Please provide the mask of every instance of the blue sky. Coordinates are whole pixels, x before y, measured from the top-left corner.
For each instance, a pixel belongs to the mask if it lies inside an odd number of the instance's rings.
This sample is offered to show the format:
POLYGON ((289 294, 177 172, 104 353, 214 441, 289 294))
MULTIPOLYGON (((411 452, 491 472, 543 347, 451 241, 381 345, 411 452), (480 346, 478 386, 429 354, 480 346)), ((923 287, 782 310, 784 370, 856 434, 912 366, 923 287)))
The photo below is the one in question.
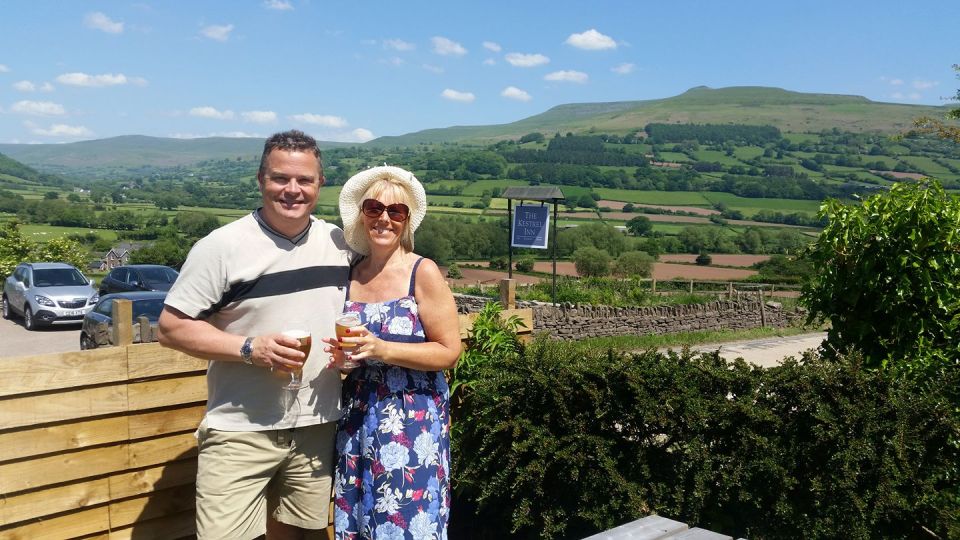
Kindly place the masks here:
POLYGON ((5 2, 0 19, 0 143, 68 142, 130 134, 170 137, 262 136, 295 126, 322 140, 356 141, 438 127, 506 123, 537 114, 559 104, 668 98, 695 86, 769 85, 796 91, 862 95, 876 101, 941 105, 960 85, 950 65, 960 62, 956 23, 960 18, 960 1, 749 1, 489 0, 478 2, 269 0, 203 1, 5 2))

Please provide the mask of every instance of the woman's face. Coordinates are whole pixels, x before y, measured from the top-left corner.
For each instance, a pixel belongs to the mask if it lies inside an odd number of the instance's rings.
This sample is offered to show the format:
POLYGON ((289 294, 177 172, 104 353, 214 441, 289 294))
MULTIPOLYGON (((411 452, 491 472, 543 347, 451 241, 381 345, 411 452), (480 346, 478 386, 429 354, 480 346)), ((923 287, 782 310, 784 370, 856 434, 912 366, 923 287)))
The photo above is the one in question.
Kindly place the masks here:
MULTIPOLYGON (((361 214, 368 237, 371 253, 380 250, 393 250, 401 245, 401 237, 408 220, 398 221, 392 218, 389 212, 385 210, 376 217, 371 217, 362 211, 361 214)), ((369 199, 374 199, 386 207, 395 204, 408 204, 399 189, 389 186, 381 190, 371 190, 364 196, 364 200, 369 199)))

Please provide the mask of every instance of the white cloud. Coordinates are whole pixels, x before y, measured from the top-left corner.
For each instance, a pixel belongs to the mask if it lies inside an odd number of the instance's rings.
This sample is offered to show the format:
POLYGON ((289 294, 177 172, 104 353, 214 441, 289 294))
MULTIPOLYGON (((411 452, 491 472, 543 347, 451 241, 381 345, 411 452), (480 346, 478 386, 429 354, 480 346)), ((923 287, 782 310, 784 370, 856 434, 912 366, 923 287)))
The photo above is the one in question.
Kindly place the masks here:
POLYGON ((124 23, 114 21, 102 12, 93 12, 86 15, 84 22, 87 27, 108 33, 117 34, 122 33, 124 29, 124 23))
POLYGON ((544 79, 548 81, 583 83, 587 82, 588 78, 587 74, 582 72, 570 70, 562 70, 547 74, 544 79))
POLYGON ((430 39, 433 45, 433 52, 440 55, 447 56, 461 56, 467 54, 467 50, 462 45, 447 38, 439 36, 437 36, 430 39))
POLYGON ((621 75, 625 75, 631 73, 635 70, 635 65, 631 63, 622 63, 610 69, 615 73, 621 75))
POLYGON ((241 112, 241 116, 245 121, 253 123, 262 123, 260 124, 275 123, 277 120, 277 116, 275 112, 271 111, 248 111, 244 112, 241 112))
POLYGON ((168 134, 168 137, 180 139, 186 139, 207 138, 216 137, 239 138, 264 138, 262 134, 239 131, 230 131, 228 132, 210 132, 205 134, 187 133, 180 132, 168 134))
POLYGON ((16 82, 12 85, 14 89, 23 92, 32 92, 36 91, 36 87, 31 81, 24 80, 16 82))
POLYGON ((201 29, 201 34, 210 39, 222 42, 226 42, 229 38, 230 34, 234 28, 234 24, 228 24, 226 25, 211 25, 201 29))
POLYGON ((230 110, 225 110, 221 111, 211 106, 204 106, 202 107, 195 107, 190 110, 188 114, 192 116, 222 120, 230 120, 234 118, 234 112, 230 110))
POLYGON ((456 90, 450 89, 446 89, 442 92, 441 96, 447 100, 468 103, 475 101, 475 94, 468 92, 461 92, 456 90))
POLYGON ((263 5, 268 9, 284 11, 294 9, 292 5, 289 1, 285 0, 266 0, 263 5))
POLYGON ((375 138, 374 134, 370 130, 363 128, 356 128, 351 133, 355 142, 366 142, 375 138))
POLYGON ((62 84, 86 87, 100 87, 129 84, 128 83, 136 84, 141 86, 146 84, 146 80, 138 77, 129 79, 123 74, 111 74, 91 75, 80 72, 73 72, 59 75, 56 80, 62 84))
POLYGON ((54 124, 47 128, 43 128, 31 122, 25 122, 24 125, 30 130, 32 134, 51 137, 68 137, 72 138, 83 137, 90 137, 94 133, 84 126, 74 126, 63 124, 54 124))
POLYGON ((938 85, 939 83, 935 81, 914 80, 912 83, 912 87, 918 90, 922 90, 929 89, 938 85))
POLYGON ((520 101, 529 101, 533 98, 525 91, 513 86, 509 86, 501 92, 501 96, 510 99, 520 101))
POLYGON ((508 53, 505 57, 507 62, 516 67, 535 67, 549 63, 549 57, 538 53, 534 54, 512 53, 508 53))
POLYGON ((486 49, 495 52, 499 52, 503 49, 498 43, 489 41, 483 41, 482 46, 486 49))
POLYGON ((414 50, 416 48, 414 44, 405 41, 400 39, 389 39, 383 41, 384 47, 390 49, 403 52, 410 51, 414 50))
POLYGON ((909 98, 913 100, 918 100, 922 98, 922 96, 920 93, 914 92, 909 95, 909 98))
POLYGON ((58 116, 66 114, 64 107, 60 104, 51 102, 33 101, 24 100, 16 102, 11 106, 10 111, 15 113, 42 116, 58 116))
POLYGON ((10 70, 7 65, 1 64, 0 65, 0 73, 5 73, 10 71, 10 70))
POLYGON ((429 64, 424 64, 422 65, 423 69, 424 69, 433 73, 440 74, 444 73, 444 69, 441 67, 429 64))
POLYGON ((905 82, 901 79, 893 79, 888 82, 892 85, 897 86, 903 85, 902 84, 905 82))
POLYGON ((47 82, 45 82, 39 88, 41 92, 51 92, 55 90, 55 88, 51 83, 47 82))
POLYGON ((587 50, 596 50, 615 49, 617 46, 616 42, 610 37, 603 34, 594 29, 591 29, 579 34, 574 33, 570 35, 565 42, 570 45, 577 48, 587 50))
POLYGON ((496 65, 496 61, 490 57, 482 62, 484 66, 485 65, 491 66, 496 65))
POLYGON ((345 127, 349 124, 344 118, 332 115, 321 115, 310 113, 304 113, 289 116, 289 118, 297 122, 334 128, 341 128, 345 127))

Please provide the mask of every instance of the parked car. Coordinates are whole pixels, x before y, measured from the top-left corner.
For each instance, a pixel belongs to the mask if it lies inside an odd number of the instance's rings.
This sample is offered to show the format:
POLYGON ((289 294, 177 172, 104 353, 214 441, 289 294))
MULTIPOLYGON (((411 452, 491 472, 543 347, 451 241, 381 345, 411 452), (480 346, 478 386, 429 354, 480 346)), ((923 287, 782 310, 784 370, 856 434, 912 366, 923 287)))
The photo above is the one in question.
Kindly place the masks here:
POLYGON ((17 314, 23 317, 26 330, 34 330, 41 326, 59 324, 80 323, 86 313, 90 311, 99 299, 98 291, 93 287, 93 281, 88 279, 74 266, 64 263, 20 263, 4 282, 2 298, 2 312, 4 318, 9 319, 17 314))
POLYGON ((113 305, 117 299, 126 299, 132 302, 132 323, 138 320, 140 316, 145 316, 152 325, 156 325, 163 307, 167 291, 137 291, 139 292, 116 293, 103 296, 90 312, 83 318, 80 337, 80 350, 86 350, 109 344, 109 337, 112 333, 113 321, 112 317, 113 305))
POLYGON ((148 265, 127 265, 114 268, 100 283, 99 291, 101 295, 120 292, 143 291, 168 291, 179 275, 177 271, 170 267, 159 265, 148 265))

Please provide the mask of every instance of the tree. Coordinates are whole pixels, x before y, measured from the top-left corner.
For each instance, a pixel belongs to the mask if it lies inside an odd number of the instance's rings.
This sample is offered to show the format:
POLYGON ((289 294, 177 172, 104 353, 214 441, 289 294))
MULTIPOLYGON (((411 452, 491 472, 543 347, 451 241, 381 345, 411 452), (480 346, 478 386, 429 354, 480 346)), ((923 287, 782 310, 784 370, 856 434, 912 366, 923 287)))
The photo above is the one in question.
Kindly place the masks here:
POLYGON ((960 200, 945 192, 936 181, 928 183, 898 183, 888 190, 863 201, 862 205, 846 205, 834 200, 826 201, 820 215, 830 218, 828 224, 808 253, 815 270, 814 278, 803 287, 802 301, 809 307, 809 321, 828 319, 832 322, 827 339, 838 351, 851 347, 862 350, 869 366, 905 367, 908 372, 960 363, 960 341, 956 338, 960 325, 960 200))
POLYGON ((526 256, 519 258, 515 264, 515 267, 518 272, 532 272, 534 268, 535 261, 533 257, 529 256, 526 256))
POLYGON ((646 252, 640 251, 630 251, 622 254, 614 261, 612 271, 615 276, 622 277, 649 277, 654 262, 654 258, 646 252))
POLYGON ((636 216, 629 220, 626 225, 629 232, 635 236, 645 236, 652 232, 653 228, 652 222, 645 216, 636 216))
POLYGON ((82 269, 86 263, 86 253, 82 246, 77 241, 66 238, 57 238, 44 243, 33 242, 22 235, 18 223, 14 221, 6 225, 4 229, 0 231, 0 276, 5 276, 11 274, 18 263, 27 261, 40 262, 66 262, 82 269))
POLYGON ((581 247, 574 252, 573 257, 577 273, 582 277, 601 277, 609 274, 611 259, 609 254, 605 251, 592 247, 581 247))
MULTIPOLYGON (((914 124, 920 132, 935 133, 938 137, 960 143, 960 127, 949 125, 939 119, 928 117, 922 117, 915 120, 914 124)), ((960 106, 947 112, 946 119, 960 120, 960 106)), ((956 94, 950 101, 960 101, 960 89, 958 89, 956 94)), ((953 64, 953 69, 958 72, 957 78, 960 78, 960 64, 953 64)))
POLYGON ((446 277, 450 279, 460 279, 464 276, 456 263, 451 263, 448 267, 446 277))
POLYGON ((695 264, 702 266, 709 266, 712 262, 712 258, 707 252, 701 252, 695 260, 695 264))
POLYGON ((196 238, 202 238, 220 226, 219 220, 214 215, 202 212, 187 211, 189 212, 178 212, 174 220, 178 230, 189 237, 196 238))

